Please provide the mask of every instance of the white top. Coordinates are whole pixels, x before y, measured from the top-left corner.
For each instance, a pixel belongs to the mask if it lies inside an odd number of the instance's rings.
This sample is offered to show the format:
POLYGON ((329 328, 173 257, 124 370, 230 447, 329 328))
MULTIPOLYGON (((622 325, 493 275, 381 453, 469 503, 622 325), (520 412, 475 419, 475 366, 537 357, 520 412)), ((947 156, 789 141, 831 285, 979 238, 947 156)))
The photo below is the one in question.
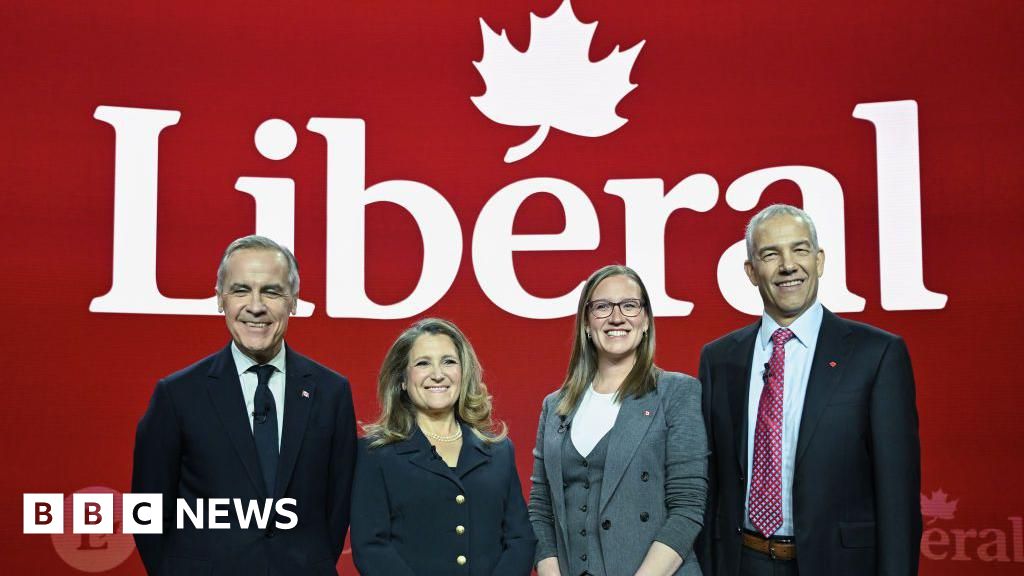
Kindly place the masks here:
MULTIPOLYGON (((782 484, 782 505, 783 523, 774 535, 783 536, 792 536, 796 533, 793 521, 793 500, 792 495, 796 450, 803 406, 816 345, 823 317, 823 309, 821 303, 816 302, 788 327, 795 335, 784 345, 785 353, 783 397, 782 460, 781 476, 782 484)), ((747 507, 744 525, 749 529, 753 529, 749 516, 750 483, 753 476, 753 460, 754 440, 759 404, 765 377, 765 366, 771 358, 773 346, 771 336, 780 326, 766 313, 762 318, 754 349, 748 400, 747 461, 747 507)))
POLYGON ((576 449, 582 456, 586 457, 614 425, 620 408, 620 403, 615 401, 615 393, 602 394, 594 391, 592 382, 588 387, 573 418, 570 433, 573 444, 576 449))
MULTIPOLYGON (((251 431, 253 427, 253 414, 255 407, 255 395, 258 384, 258 377, 256 373, 248 371, 250 367, 259 364, 247 356, 232 342, 231 351, 238 374, 241 386, 251 431)), ((280 351, 268 364, 277 368, 271 376, 268 386, 274 398, 277 416, 278 432, 278 447, 279 451, 283 432, 283 420, 285 396, 285 347, 283 342, 280 351)))

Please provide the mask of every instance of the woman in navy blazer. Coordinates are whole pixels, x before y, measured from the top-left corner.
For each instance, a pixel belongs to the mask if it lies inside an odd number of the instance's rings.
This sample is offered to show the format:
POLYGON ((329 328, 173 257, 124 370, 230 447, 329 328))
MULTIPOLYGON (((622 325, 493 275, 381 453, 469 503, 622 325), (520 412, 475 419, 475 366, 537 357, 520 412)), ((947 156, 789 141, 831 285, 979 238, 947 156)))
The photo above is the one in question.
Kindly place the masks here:
POLYGON ((538 576, 567 576, 700 575, 700 569, 691 550, 701 527, 707 489, 707 440, 700 408, 700 383, 690 376, 659 370, 654 364, 655 340, 654 319, 648 294, 636 272, 624 266, 607 266, 593 273, 582 288, 575 325, 574 344, 564 385, 544 399, 538 430, 529 511, 538 542, 536 557, 538 576))
POLYGON ((469 342, 453 323, 429 317, 416 323, 401 334, 386 355, 377 383, 381 413, 375 422, 364 427, 367 434, 361 441, 352 496, 351 539, 355 566, 365 576, 462 575, 529 575, 536 542, 530 525, 506 425, 492 423, 490 399, 481 378, 482 369, 469 342))

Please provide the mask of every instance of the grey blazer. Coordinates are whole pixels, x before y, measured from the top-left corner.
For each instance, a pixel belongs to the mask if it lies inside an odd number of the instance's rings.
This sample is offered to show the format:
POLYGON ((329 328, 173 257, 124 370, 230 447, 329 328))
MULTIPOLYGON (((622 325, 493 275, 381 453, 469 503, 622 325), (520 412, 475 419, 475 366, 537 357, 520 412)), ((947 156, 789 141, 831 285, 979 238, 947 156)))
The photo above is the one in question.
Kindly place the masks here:
MULTIPOLYGON (((701 572, 692 550, 694 540, 702 528, 707 488, 707 439, 700 406, 701 392, 700 382, 684 373, 662 372, 654 391, 639 398, 627 397, 622 403, 610 436, 599 507, 600 540, 606 575, 612 576, 633 575, 640 565, 654 540, 672 547, 685 560, 677 575, 698 576, 701 572)), ((562 573, 567 576, 567 533, 562 471, 562 439, 569 429, 575 412, 563 417, 556 410, 560 395, 557 391, 544 398, 535 448, 529 507, 530 521, 539 540, 536 561, 557 555, 562 573)))

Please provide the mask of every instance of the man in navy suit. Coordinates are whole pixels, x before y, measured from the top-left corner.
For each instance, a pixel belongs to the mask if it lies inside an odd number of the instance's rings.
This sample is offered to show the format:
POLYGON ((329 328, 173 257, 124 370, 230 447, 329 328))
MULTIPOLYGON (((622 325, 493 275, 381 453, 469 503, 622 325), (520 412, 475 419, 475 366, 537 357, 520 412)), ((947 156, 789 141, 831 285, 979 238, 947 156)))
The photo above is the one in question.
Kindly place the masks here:
POLYGON ((295 313, 299 287, 298 266, 291 251, 262 236, 239 238, 226 248, 217 275, 217 299, 233 341, 224 349, 159 381, 137 429, 131 492, 163 494, 163 534, 136 536, 136 544, 149 574, 288 574, 334 574, 349 523, 350 495, 356 445, 355 422, 350 388, 347 379, 299 354, 283 343, 290 315, 295 313), (232 499, 220 521, 229 523, 229 528, 210 528, 210 507, 214 498, 232 499), (182 529, 177 528, 177 498, 194 511, 201 507, 202 528, 196 528, 186 514, 182 529), (248 523, 239 520, 235 507, 269 509, 270 518, 262 528, 251 516, 248 523), (295 499, 287 509, 298 519, 275 513, 273 504, 283 499, 295 499))
POLYGON ((703 405, 711 447, 709 500, 703 533, 697 549, 706 576, 916 575, 921 534, 919 438, 913 374, 904 340, 874 327, 838 318, 817 302, 817 286, 826 262, 811 218, 803 211, 787 205, 773 205, 754 216, 747 228, 747 276, 758 289, 765 307, 761 320, 706 345, 700 359, 703 405))

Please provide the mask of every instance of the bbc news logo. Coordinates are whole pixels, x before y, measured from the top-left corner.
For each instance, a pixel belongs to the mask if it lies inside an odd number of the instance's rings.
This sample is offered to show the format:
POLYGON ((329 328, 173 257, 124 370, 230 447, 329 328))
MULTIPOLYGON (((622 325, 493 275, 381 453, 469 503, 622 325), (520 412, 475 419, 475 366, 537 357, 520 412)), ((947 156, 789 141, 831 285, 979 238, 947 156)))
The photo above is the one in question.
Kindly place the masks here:
MULTIPOLYGON (((65 496, 61 493, 28 493, 23 495, 23 533, 28 534, 63 534, 65 530, 64 513, 65 496)), ((114 534, 114 494, 92 493, 88 494, 76 493, 72 495, 72 509, 73 513, 72 534, 114 534)), ((127 518, 122 514, 123 533, 134 533, 128 529, 127 521, 135 518, 127 518)), ((130 494, 123 494, 122 510, 131 504, 130 494)), ((135 527, 143 526, 143 530, 137 533, 145 533, 146 525, 135 522, 135 527)), ((157 525, 149 519, 149 524, 157 525)))
MULTIPOLYGON (((63 526, 63 530, 51 530, 49 537, 55 552, 64 563, 78 571, 89 573, 105 572, 113 569, 127 561, 135 549, 133 536, 122 532, 122 506, 123 500, 119 491, 111 487, 94 485, 81 488, 68 495, 61 501, 53 495, 47 501, 45 506, 40 506, 41 521, 48 520, 57 526, 63 526), (94 501, 98 496, 103 502, 110 498, 113 503, 113 509, 100 507, 91 511, 111 517, 113 528, 113 533, 75 533, 72 524, 74 513, 76 495, 81 503, 83 495, 89 501, 94 501)), ((98 521, 93 517, 90 521, 98 521)))
MULTIPOLYGON (((116 527, 121 534, 161 534, 163 530, 163 495, 156 493, 126 493, 121 496, 120 506, 115 507, 114 493, 76 493, 71 495, 72 534, 114 534, 116 527)), ((176 529, 181 530, 189 524, 196 529, 228 529, 233 527, 266 529, 273 517, 275 528, 287 530, 297 526, 296 500, 291 498, 256 500, 249 500, 222 498, 198 499, 192 504, 180 497, 176 502, 176 529), (228 522, 233 512, 237 523, 228 522)), ((65 495, 60 493, 25 493, 23 497, 23 533, 28 534, 65 534, 65 495)))

